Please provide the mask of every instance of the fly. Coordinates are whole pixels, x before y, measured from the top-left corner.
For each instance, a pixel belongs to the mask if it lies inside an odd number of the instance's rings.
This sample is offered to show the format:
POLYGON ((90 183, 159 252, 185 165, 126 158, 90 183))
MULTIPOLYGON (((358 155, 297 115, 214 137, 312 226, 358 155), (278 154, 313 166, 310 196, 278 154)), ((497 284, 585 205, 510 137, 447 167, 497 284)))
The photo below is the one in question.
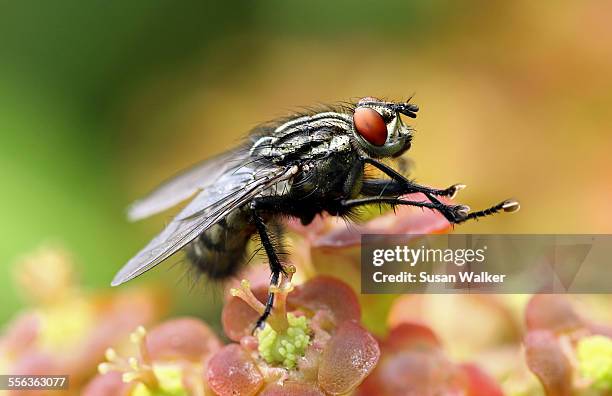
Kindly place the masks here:
MULTIPOLYGON (((431 188, 417 184, 380 160, 399 157, 410 148, 413 130, 403 122, 401 115, 415 119, 418 107, 410 102, 392 102, 366 97, 353 104, 277 120, 255 128, 241 146, 205 161, 165 182, 147 196, 131 205, 127 213, 130 220, 138 220, 163 211, 195 195, 189 204, 146 246, 119 271, 111 284, 116 286, 134 278, 151 269, 183 248, 191 264, 212 278, 223 279, 235 274, 244 262, 247 244, 254 234, 258 234, 268 259, 271 273, 270 285, 277 285, 283 269, 274 240, 280 231, 277 225, 281 216, 293 216, 308 225, 318 214, 326 213, 336 216, 346 216, 359 207, 372 204, 409 205, 438 211, 453 225, 502 211, 513 212, 520 208, 518 201, 507 200, 483 210, 472 212, 466 205, 453 205, 440 202, 440 197, 453 197, 464 185, 456 184, 444 189, 431 188), (365 165, 376 167, 386 178, 364 178, 365 165), (403 195, 422 192, 424 200, 405 200, 403 195)), ((269 292, 266 308, 256 326, 262 325, 270 313, 274 302, 274 292, 269 292)))

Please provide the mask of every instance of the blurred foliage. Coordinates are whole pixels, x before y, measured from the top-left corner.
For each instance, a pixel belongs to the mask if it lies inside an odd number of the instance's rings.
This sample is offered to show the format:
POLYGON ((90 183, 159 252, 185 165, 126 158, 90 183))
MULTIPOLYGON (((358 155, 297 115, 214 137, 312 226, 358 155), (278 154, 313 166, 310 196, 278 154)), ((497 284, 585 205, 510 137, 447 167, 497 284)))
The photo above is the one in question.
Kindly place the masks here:
MULTIPOLYGON (((417 164, 413 174, 422 183, 443 186, 462 181, 470 186, 459 199, 475 208, 515 195, 524 207, 518 215, 495 217, 460 227, 461 232, 611 232, 606 206, 612 196, 610 151, 612 50, 604 38, 610 36, 610 2, 591 0, 582 2, 390 1, 356 3, 347 1, 183 2, 133 0, 129 2, 26 1, 0 3, 0 205, 3 221, 0 250, 0 324, 19 308, 18 292, 11 287, 11 265, 22 254, 49 240, 61 242, 78 257, 86 286, 106 287, 116 270, 162 226, 169 214, 134 225, 124 221, 124 206, 175 171, 234 144, 246 131, 257 123, 301 106, 369 95, 401 99, 416 93, 415 101, 422 106, 412 156, 417 164)), ((213 309, 190 301, 205 300, 202 286, 188 294, 187 282, 177 282, 178 310, 185 313, 213 309)), ((144 278, 165 276, 167 264, 144 278)), ((164 279, 169 284, 181 277, 180 269, 164 279)))

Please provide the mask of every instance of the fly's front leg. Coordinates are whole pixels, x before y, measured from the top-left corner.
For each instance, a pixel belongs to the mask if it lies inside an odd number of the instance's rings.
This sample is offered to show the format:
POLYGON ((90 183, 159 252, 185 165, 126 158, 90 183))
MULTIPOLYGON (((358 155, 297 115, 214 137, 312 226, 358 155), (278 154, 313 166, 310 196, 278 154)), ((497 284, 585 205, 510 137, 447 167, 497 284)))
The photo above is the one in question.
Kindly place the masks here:
MULTIPOLYGON (((518 202, 514 200, 507 200, 483 210, 469 213, 470 208, 464 205, 447 205, 442 203, 436 196, 446 196, 453 197, 457 191, 466 186, 460 184, 454 185, 444 190, 440 190, 432 189, 414 184, 390 167, 376 160, 369 158, 363 158, 364 162, 372 165, 376 167, 391 178, 397 184, 391 184, 386 188, 396 188, 395 193, 389 193, 389 195, 400 195, 415 192, 423 193, 431 203, 431 208, 436 210, 443 214, 448 221, 452 223, 460 223, 470 219, 474 219, 496 213, 500 211, 511 212, 519 211, 520 207, 518 202)), ((379 188, 380 191, 376 195, 375 184, 364 182, 363 194, 368 196, 377 195, 381 198, 382 194, 386 194, 385 187, 379 188)), ((395 204, 405 204, 418 203, 413 201, 396 202, 395 204)), ((421 202, 414 206, 427 207, 421 202)), ((381 201, 380 203, 394 203, 381 201)), ((376 182, 382 186, 382 182, 376 182)), ((378 198, 374 196, 373 199, 378 198)))
POLYGON ((391 180, 364 180, 362 189, 363 195, 400 195, 412 193, 423 193, 429 198, 432 196, 441 196, 454 198, 457 192, 465 188, 465 184, 456 184, 444 189, 437 189, 419 185, 409 180, 398 172, 385 164, 370 158, 365 158, 364 162, 373 165, 391 178, 391 180))
POLYGON ((494 214, 501 211, 512 212, 518 210, 519 206, 518 202, 511 200, 504 201, 498 204, 484 210, 473 212, 469 212, 470 208, 464 205, 449 205, 442 203, 436 199, 435 202, 412 201, 403 199, 396 197, 384 197, 376 196, 347 200, 340 201, 340 207, 345 210, 349 210, 356 207, 371 204, 405 205, 432 209, 441 213, 451 224, 458 224, 469 220, 494 214))
POLYGON ((456 195, 459 190, 465 188, 465 185, 461 184, 456 184, 444 189, 436 189, 418 185, 407 179, 403 182, 391 179, 367 179, 363 181, 361 192, 363 195, 370 196, 378 196, 401 195, 420 192, 421 193, 452 198, 456 195))
MULTIPOLYGON (((251 206, 253 219, 266 254, 268 259, 271 273, 270 284, 272 286, 277 286, 279 281, 279 277, 284 270, 269 234, 268 228, 258 210, 257 201, 252 201, 251 206)), ((265 306, 264 312, 258 320, 254 330, 261 328, 270 314, 274 304, 274 294, 270 289, 265 306)))

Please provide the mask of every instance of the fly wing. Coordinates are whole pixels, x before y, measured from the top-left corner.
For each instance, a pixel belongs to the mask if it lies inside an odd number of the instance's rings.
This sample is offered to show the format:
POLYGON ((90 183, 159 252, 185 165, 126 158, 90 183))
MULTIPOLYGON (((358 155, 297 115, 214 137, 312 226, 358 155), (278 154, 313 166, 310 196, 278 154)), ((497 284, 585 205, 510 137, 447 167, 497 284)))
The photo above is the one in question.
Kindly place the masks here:
POLYGON ((212 188, 205 189, 169 223, 167 227, 121 269, 110 284, 116 286, 138 276, 152 268, 182 248, 233 210, 245 204, 252 198, 266 190, 274 187, 277 183, 290 178, 297 172, 297 167, 286 168, 282 167, 269 167, 262 169, 257 169, 246 166, 239 168, 233 172, 229 172, 220 177, 212 188))
POLYGON ((244 161, 244 158, 246 154, 244 150, 238 149, 233 151, 229 151, 221 154, 195 165, 191 168, 174 176, 162 184, 146 196, 136 201, 128 209, 127 214, 129 221, 136 221, 156 214, 172 207, 189 198, 198 192, 216 183, 221 176, 244 161))

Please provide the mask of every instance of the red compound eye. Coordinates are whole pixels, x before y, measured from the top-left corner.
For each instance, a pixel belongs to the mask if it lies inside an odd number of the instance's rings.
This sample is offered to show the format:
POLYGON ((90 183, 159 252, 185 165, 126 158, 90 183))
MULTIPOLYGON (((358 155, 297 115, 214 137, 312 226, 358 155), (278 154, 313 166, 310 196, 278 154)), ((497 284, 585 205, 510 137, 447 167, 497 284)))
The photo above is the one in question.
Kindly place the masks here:
POLYGON ((353 117, 354 124, 357 131, 365 140, 374 145, 379 146, 384 145, 387 139, 387 127, 381 115, 376 111, 367 107, 360 107, 355 110, 353 117))

